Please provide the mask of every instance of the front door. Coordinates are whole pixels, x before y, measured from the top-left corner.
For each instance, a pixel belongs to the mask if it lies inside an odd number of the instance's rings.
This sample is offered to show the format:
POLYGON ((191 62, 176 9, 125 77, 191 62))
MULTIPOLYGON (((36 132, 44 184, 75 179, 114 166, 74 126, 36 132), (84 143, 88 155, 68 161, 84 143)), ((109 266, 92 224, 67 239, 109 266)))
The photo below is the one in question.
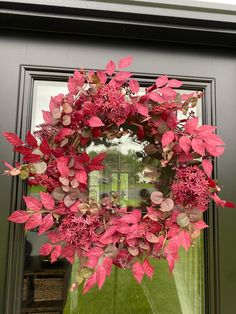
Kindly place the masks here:
MULTIPOLYGON (((92 37, 36 36, 29 34, 8 32, 0 37, 1 53, 0 66, 3 79, 0 88, 2 102, 1 109, 1 130, 16 131, 24 138, 27 129, 36 123, 40 110, 48 105, 48 97, 64 91, 64 82, 74 68, 103 69, 108 59, 119 60, 122 56, 133 55, 134 61, 130 69, 145 84, 161 74, 165 74, 183 81, 185 90, 200 90, 204 92, 200 115, 203 122, 215 124, 219 127, 219 134, 227 144, 226 153, 215 166, 217 175, 224 187, 223 198, 234 200, 233 178, 236 170, 233 166, 236 147, 233 143, 235 130, 234 118, 235 106, 234 102, 236 81, 235 72, 235 58, 230 51, 204 48, 197 52, 195 47, 130 40, 99 38, 92 37)), ((64 310, 66 314, 81 313, 131 313, 171 313, 220 313, 224 314, 231 313, 230 307, 232 302, 235 258, 231 253, 230 247, 234 236, 234 220, 236 213, 234 209, 223 209, 211 208, 206 218, 210 227, 194 252, 185 257, 171 278, 165 266, 157 262, 156 277, 150 282, 146 281, 139 287, 126 272, 115 270, 101 292, 94 291, 86 296, 69 294, 64 310)), ((33 312, 33 308, 22 308, 24 268, 24 235, 21 227, 7 224, 7 217, 12 209, 21 208, 20 196, 25 187, 16 182, 11 185, 10 178, 1 177, 1 229, 6 236, 1 241, 1 264, 4 270, 0 273, 1 291, 5 290, 3 284, 7 281, 5 292, 1 294, 6 313, 33 312)), ((103 177, 93 183, 106 194, 106 183, 110 190, 120 190, 125 198, 129 195, 134 195, 140 187, 131 184, 128 178, 130 170, 128 156, 126 162, 119 161, 112 165, 113 172, 109 174, 109 178, 103 177)), ((56 301, 55 306, 35 307, 35 311, 60 313, 60 307, 56 301)), ((2 155, 1 159, 11 161, 10 147, 1 139, 2 155)), ((122 158, 122 144, 125 148, 126 142, 117 145, 115 158, 122 158)))

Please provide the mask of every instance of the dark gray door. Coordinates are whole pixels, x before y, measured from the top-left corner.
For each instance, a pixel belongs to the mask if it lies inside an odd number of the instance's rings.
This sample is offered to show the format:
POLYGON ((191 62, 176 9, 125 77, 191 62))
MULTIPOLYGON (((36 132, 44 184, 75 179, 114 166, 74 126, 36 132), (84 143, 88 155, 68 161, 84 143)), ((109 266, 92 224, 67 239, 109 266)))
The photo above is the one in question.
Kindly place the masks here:
MULTIPOLYGON (((217 176, 224 187, 222 198, 234 201, 235 197, 234 177, 236 176, 235 158, 236 152, 235 138, 236 130, 235 118, 236 80, 236 55, 229 49, 198 47, 186 45, 163 44, 157 42, 114 39, 90 37, 73 37, 61 35, 37 35, 28 33, 8 31, 0 34, 0 62, 1 76, 0 93, 1 97, 0 116, 0 124, 1 130, 16 131, 24 137, 26 130, 30 125, 30 110, 34 80, 46 79, 51 80, 63 80, 68 74, 68 70, 76 67, 95 68, 103 68, 109 58, 117 60, 122 56, 133 55, 134 62, 130 70, 145 78, 154 76, 158 74, 165 74, 182 79, 185 83, 186 88, 203 90, 205 94, 204 99, 203 118, 205 122, 217 124, 219 130, 219 134, 224 140, 227 146, 226 153, 219 160, 217 164, 217 176)), ((206 312, 228 314, 233 313, 235 304, 234 296, 236 285, 236 257, 234 246, 236 210, 211 208, 207 218, 210 224, 210 228, 207 232, 205 239, 205 302, 206 312)), ((1 211, 0 226, 1 233, 0 250, 0 263, 1 267, 0 278, 0 313, 5 313, 13 314, 18 313, 21 293, 19 289, 22 278, 23 252, 23 233, 21 228, 10 225, 7 221, 7 217, 16 206, 22 206, 19 201, 22 187, 8 177, 0 176, 0 188, 1 211)), ((1 159, 11 161, 13 157, 10 146, 1 137, 1 159)))

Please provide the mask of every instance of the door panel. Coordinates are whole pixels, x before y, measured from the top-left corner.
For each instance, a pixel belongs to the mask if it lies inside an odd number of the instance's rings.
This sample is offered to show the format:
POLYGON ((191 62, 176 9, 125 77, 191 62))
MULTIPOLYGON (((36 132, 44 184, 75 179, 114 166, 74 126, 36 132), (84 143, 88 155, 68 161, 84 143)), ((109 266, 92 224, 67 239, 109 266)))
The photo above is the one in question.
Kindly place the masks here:
MULTIPOLYGON (((205 91, 205 102, 208 106, 203 114, 204 121, 216 123, 219 127, 219 133, 227 144, 226 154, 217 163, 218 176, 224 188, 222 197, 235 201, 233 179, 236 171, 235 162, 236 146, 232 145, 236 128, 234 121, 235 105, 234 106, 236 80, 235 73, 235 55, 229 50, 211 49, 202 47, 200 51, 193 47, 144 42, 132 40, 105 39, 79 37, 51 36, 31 36, 30 34, 2 32, 0 38, 0 45, 1 53, 0 66, 3 79, 0 86, 0 93, 2 97, 2 104, 0 108, 1 120, 1 130, 16 131, 24 137, 26 129, 30 127, 31 109, 29 105, 32 99, 31 89, 32 79, 36 75, 33 70, 35 67, 46 66, 50 67, 49 72, 53 72, 53 68, 62 67, 61 71, 66 77, 66 68, 71 68, 83 66, 87 68, 103 68, 109 58, 116 60, 123 56, 130 54, 134 56, 134 63, 129 70, 149 74, 166 74, 184 78, 186 83, 192 80, 198 89, 200 85, 205 91), (21 64, 32 65, 31 78, 22 68, 21 64)), ((234 224, 236 213, 234 209, 219 209, 212 208, 209 213, 210 229, 206 232, 205 250, 207 254, 206 261, 206 312, 215 313, 231 313, 235 303, 234 296, 236 285, 236 273, 235 268, 236 256, 232 255, 231 245, 234 234, 234 224)), ((20 301, 20 284, 19 273, 22 269, 22 242, 23 234, 21 229, 11 224, 6 224, 7 217, 11 211, 22 206, 20 196, 23 187, 16 182, 12 182, 8 177, 0 176, 0 182, 1 186, 0 195, 2 206, 2 212, 0 226, 4 236, 0 243, 1 249, 0 263, 6 271, 2 271, 0 275, 0 288, 1 294, 0 313, 19 313, 20 301)), ((1 138, 1 159, 11 161, 12 157, 10 147, 1 138)), ((116 301, 121 304, 123 297, 116 301)), ((54 79, 61 81, 55 75, 54 79)))

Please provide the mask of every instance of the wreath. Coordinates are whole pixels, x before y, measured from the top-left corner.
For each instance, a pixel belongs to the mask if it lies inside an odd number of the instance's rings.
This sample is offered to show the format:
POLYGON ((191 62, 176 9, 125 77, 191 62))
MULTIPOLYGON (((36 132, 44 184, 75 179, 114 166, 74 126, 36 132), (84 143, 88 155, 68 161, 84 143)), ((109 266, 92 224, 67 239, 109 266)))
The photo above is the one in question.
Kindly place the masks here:
POLYGON ((15 210, 8 219, 13 222, 24 224, 25 231, 37 228, 39 235, 45 233, 49 241, 40 247, 40 255, 50 256, 51 262, 55 262, 58 258, 65 258, 72 264, 76 256, 80 259, 77 280, 72 286, 74 290, 84 281, 84 293, 97 284, 100 289, 111 272, 112 266, 130 269, 139 284, 145 275, 152 278, 154 270, 149 258, 167 259, 171 272, 178 257, 178 251, 181 246, 187 251, 193 245, 202 230, 208 226, 203 219, 203 212, 207 210, 210 201, 214 200, 217 205, 224 207, 234 207, 233 203, 221 199, 218 195, 220 188, 215 180, 211 178, 212 168, 212 157, 217 157, 224 152, 224 143, 219 136, 215 134, 215 127, 210 125, 199 125, 193 109, 202 95, 201 91, 183 95, 176 91, 182 85, 180 81, 163 76, 157 78, 152 86, 145 88, 145 92, 141 95, 139 82, 131 78, 132 74, 124 69, 132 63, 132 56, 120 59, 117 65, 110 59, 104 71, 95 71, 75 70, 73 75, 68 79, 68 95, 60 94, 51 98, 48 111, 43 111, 44 124, 39 125, 34 133, 28 132, 24 143, 15 133, 4 132, 5 137, 14 147, 14 151, 22 155, 21 162, 13 167, 4 161, 8 169, 4 173, 27 181, 28 186, 42 186, 39 198, 31 196, 22 196, 28 210, 15 210), (101 152, 92 158, 86 151, 90 144, 97 141, 107 142, 126 135, 144 147, 141 156, 142 162, 155 164, 152 181, 156 191, 152 192, 145 208, 124 208, 120 205, 118 194, 104 195, 100 203, 89 195, 88 185, 90 172, 104 169, 105 152, 101 152))

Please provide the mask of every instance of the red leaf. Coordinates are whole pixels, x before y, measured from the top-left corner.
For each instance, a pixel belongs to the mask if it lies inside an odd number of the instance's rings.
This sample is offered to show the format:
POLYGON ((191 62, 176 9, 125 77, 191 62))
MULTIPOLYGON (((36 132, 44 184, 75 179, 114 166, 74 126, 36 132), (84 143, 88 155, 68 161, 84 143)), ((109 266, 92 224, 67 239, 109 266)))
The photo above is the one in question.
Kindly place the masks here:
POLYGON ((60 242, 62 240, 61 235, 58 231, 51 231, 47 233, 47 236, 52 243, 54 244, 60 242))
POLYGON ((205 147, 203 141, 200 139, 195 138, 191 141, 191 145, 194 151, 200 155, 203 156, 205 155, 205 147))
POLYGON ((103 165, 88 165, 89 172, 90 171, 94 171, 95 170, 99 171, 105 168, 105 166, 103 165))
POLYGON ((132 81, 131 79, 129 83, 129 87, 131 91, 131 92, 135 94, 138 93, 140 88, 139 83, 137 80, 132 79, 132 81))
POLYGON ((8 220, 16 223, 24 223, 29 219, 30 215, 27 211, 23 210, 18 210, 14 212, 9 216, 11 217, 8 217, 8 220))
POLYGON ((77 170, 76 173, 76 178, 79 183, 86 185, 87 183, 87 176, 88 178, 87 173, 85 170, 77 170))
POLYGON ((40 200, 34 197, 28 196, 23 196, 24 202, 25 200, 26 205, 28 208, 28 209, 36 211, 40 211, 42 208, 42 204, 40 200))
POLYGON ((195 130, 196 131, 198 124, 198 118, 196 117, 194 118, 192 118, 188 119, 184 126, 185 130, 188 134, 192 134, 195 130))
POLYGON ((72 258, 74 258, 75 252, 75 248, 69 245, 66 246, 62 248, 61 256, 65 257, 66 258, 70 261, 72 261, 71 257, 72 258))
POLYGON ((151 243, 158 243, 159 241, 158 237, 154 234, 153 233, 147 232, 146 235, 146 240, 151 243))
POLYGON ((171 111, 168 115, 167 119, 166 123, 167 121, 167 126, 172 129, 176 128, 177 122, 177 116, 175 112, 173 111, 171 111))
POLYGON ((225 203, 225 207, 231 208, 235 208, 236 207, 234 203, 226 201, 225 203))
POLYGON ((39 254, 43 256, 46 256, 50 254, 52 250, 53 247, 52 246, 50 243, 46 243, 44 244, 40 247, 39 254))
POLYGON ((45 208, 49 210, 52 210, 53 209, 55 205, 54 198, 49 193, 41 192, 40 191, 41 200, 44 207, 45 208))
POLYGON ((51 263, 55 262, 61 254, 62 249, 61 245, 56 245, 53 249, 51 255, 51 263))
POLYGON ((186 251, 190 248, 191 244, 191 239, 189 233, 186 231, 181 231, 179 235, 179 237, 181 244, 184 248, 186 251))
POLYGON ((38 146, 37 140, 35 138, 31 133, 32 132, 28 131, 26 137, 26 141, 28 144, 30 146, 34 148, 37 148, 38 146))
POLYGON ((97 281, 97 277, 96 273, 95 273, 91 275, 86 281, 84 285, 83 294, 87 293, 96 283, 97 281))
POLYGON ((163 134, 162 139, 162 146, 166 146, 170 144, 174 140, 175 136, 173 131, 167 131, 163 134))
POLYGON ((18 146, 14 148, 14 152, 15 151, 19 153, 25 155, 29 155, 27 154, 31 155, 32 151, 32 148, 30 148, 23 146, 18 146))
POLYGON ((39 226, 42 220, 42 218, 41 214, 37 213, 36 213, 32 215, 31 215, 27 221, 26 220, 25 226, 25 230, 28 230, 33 229, 39 226))
POLYGON ((186 154, 188 154, 190 150, 191 146, 191 141, 187 136, 183 136, 179 138, 179 145, 183 150, 186 154))
POLYGON ((123 81, 127 80, 130 76, 131 77, 132 74, 129 72, 122 71, 117 73, 116 74, 114 78, 116 81, 123 81))
POLYGON ((106 270, 103 265, 99 265, 99 266, 96 272, 96 279, 99 289, 101 289, 105 281, 106 277, 106 270))
POLYGON ((39 230, 38 234, 40 235, 51 228, 53 226, 54 222, 52 214, 49 214, 47 215, 43 218, 41 224, 40 222, 39 230))
POLYGON ((39 162, 41 160, 41 156, 37 154, 35 154, 31 153, 33 154, 28 154, 23 157, 23 161, 25 162, 32 163, 39 162))
POLYGON ((165 74, 164 76, 162 76, 156 79, 156 87, 158 88, 163 86, 167 84, 168 80, 168 78, 165 74))
POLYGON ((75 131, 69 128, 62 128, 55 137, 54 140, 56 142, 60 142, 66 137, 67 137, 71 136, 74 132, 75 131))
POLYGON ((103 265, 106 271, 107 276, 110 276, 112 268, 113 263, 113 259, 107 256, 107 258, 106 256, 103 262, 103 265))
POLYGON ((154 273, 154 269, 147 258, 146 258, 143 263, 143 268, 144 272, 148 277, 152 279, 154 273))
POLYGON ((90 163, 92 165, 99 165, 103 162, 106 157, 106 153, 104 152, 102 152, 100 153, 93 158, 90 163))
POLYGON ((142 280, 144 275, 144 269, 140 262, 135 262, 132 267, 133 275, 139 284, 140 283, 141 283, 142 280))
POLYGON ((175 79, 172 79, 168 81, 167 86, 173 88, 177 88, 181 86, 182 86, 183 82, 180 81, 175 79))
POLYGON ((104 124, 101 120, 101 119, 95 116, 93 116, 93 117, 88 120, 87 119, 87 123, 90 127, 94 128, 92 127, 100 127, 104 126, 104 124))
POLYGON ((123 58, 118 62, 118 68, 125 68, 131 65, 133 60, 132 56, 128 56, 123 58))
POLYGON ((210 227, 202 220, 198 221, 194 223, 195 228, 200 230, 205 228, 208 227, 210 227))
POLYGON ((106 68, 106 70, 105 70, 108 75, 113 75, 115 70, 115 66, 116 67, 114 62, 111 60, 107 63, 106 68))
POLYGON ((139 114, 143 115, 143 116, 147 117, 149 116, 148 112, 148 108, 147 106, 140 103, 136 103, 135 106, 139 114))
POLYGON ((112 226, 110 227, 107 229, 106 229, 105 233, 103 233, 100 239, 102 240, 107 237, 109 237, 114 234, 117 230, 117 227, 116 226, 112 226))
POLYGON ((204 159, 202 162, 203 169, 207 176, 210 177, 212 172, 213 168, 211 161, 207 159, 204 159))
POLYGON ((145 134, 144 132, 144 128, 142 125, 138 127, 137 136, 139 140, 142 140, 145 134))
POLYGON ((3 132, 3 135, 9 143, 10 143, 14 146, 20 146, 24 143, 23 142, 15 133, 7 132, 3 132))
POLYGON ((51 150, 49 145, 46 139, 43 139, 41 143, 39 148, 42 153, 48 155, 52 154, 51 153, 51 150))
POLYGON ((150 99, 155 102, 161 103, 165 102, 164 98, 162 98, 162 97, 159 93, 155 92, 151 92, 149 95, 149 99, 150 99))
POLYGON ((139 210, 134 210, 130 213, 126 214, 121 218, 120 217, 120 222, 126 223, 130 223, 135 224, 141 219, 141 211, 139 210))
POLYGON ((56 160, 57 162, 57 166, 58 170, 62 177, 68 177, 69 175, 69 171, 68 162, 69 158, 64 156, 61 157, 56 160))

